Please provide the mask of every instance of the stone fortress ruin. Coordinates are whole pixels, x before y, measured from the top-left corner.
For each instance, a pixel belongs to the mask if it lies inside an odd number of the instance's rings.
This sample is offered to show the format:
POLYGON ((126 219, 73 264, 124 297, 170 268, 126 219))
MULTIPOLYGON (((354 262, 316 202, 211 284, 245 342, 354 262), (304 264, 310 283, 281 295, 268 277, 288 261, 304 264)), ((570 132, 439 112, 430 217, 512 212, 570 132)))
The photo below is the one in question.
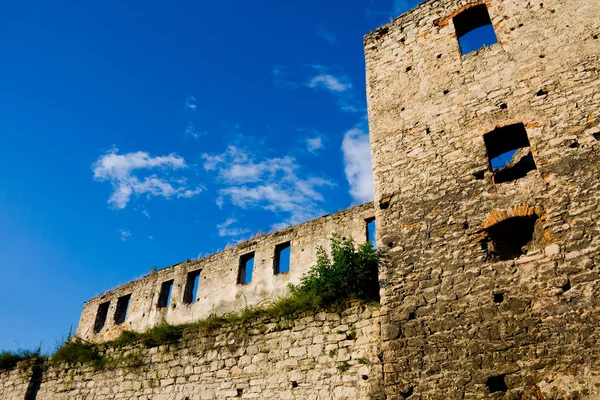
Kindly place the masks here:
POLYGON ((206 318, 213 314, 221 315, 242 310, 246 307, 256 306, 287 293, 287 283, 298 283, 301 276, 307 272, 316 259, 317 246, 328 247, 332 233, 355 238, 356 243, 364 243, 372 235, 374 227, 374 211, 372 203, 368 203, 336 214, 330 215, 270 234, 260 236, 205 258, 186 262, 153 272, 142 278, 105 293, 85 303, 75 336, 90 341, 97 342, 116 338, 124 330, 144 331, 148 328, 165 323, 173 325, 191 322, 206 318))
MULTIPOLYGON (((284 322, 266 319, 242 326, 225 326, 206 336, 187 334, 180 344, 138 350, 145 360, 144 368, 98 371, 86 366, 52 366, 37 378, 37 399, 197 399, 262 398, 285 399, 600 399, 600 156, 600 2, 593 0, 429 0, 364 37, 368 108, 375 197, 374 202, 248 241, 214 256, 161 270, 88 301, 75 336, 97 342, 116 337, 122 329, 140 330, 165 322, 174 324, 252 306, 282 294, 288 282, 296 282, 315 260, 315 246, 326 245, 333 232, 352 237, 359 243, 367 240, 367 225, 376 219, 377 244, 385 260, 379 272, 381 308, 354 306, 341 313, 322 313, 284 322), (493 30, 494 43, 471 51, 464 39, 481 26, 493 30), (497 169, 497 156, 509 159, 507 165, 497 169)), ((32 372, 0 372, 0 398, 22 399, 34 380, 32 372)))

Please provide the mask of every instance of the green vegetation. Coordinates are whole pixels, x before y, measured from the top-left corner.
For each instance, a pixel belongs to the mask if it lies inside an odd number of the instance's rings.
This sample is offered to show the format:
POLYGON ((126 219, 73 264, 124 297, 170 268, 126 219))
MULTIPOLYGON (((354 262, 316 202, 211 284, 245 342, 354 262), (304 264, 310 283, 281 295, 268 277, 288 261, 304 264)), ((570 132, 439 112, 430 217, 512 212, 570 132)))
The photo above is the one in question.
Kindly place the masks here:
POLYGON ((339 363, 337 367, 338 371, 342 373, 345 372, 350 369, 351 366, 350 365, 348 362, 344 361, 344 362, 339 363))
POLYGON ((41 349, 38 347, 37 349, 31 350, 20 349, 16 351, 4 351, 0 352, 0 370, 4 370, 14 368, 18 363, 22 361, 35 359, 41 357, 41 349))
POLYGON ((71 340, 71 336, 68 336, 64 343, 59 347, 57 349, 52 358, 52 362, 56 365, 63 363, 93 363, 98 366, 102 363, 102 358, 98 350, 98 346, 94 344, 77 339, 71 340))
POLYGON ((347 334, 347 339, 350 340, 355 340, 356 338, 356 329, 353 325, 353 328, 352 326, 347 334))
POLYGON ((356 247, 352 239, 340 239, 336 235, 331 241, 331 260, 321 246, 317 250, 317 263, 301 279, 300 285, 290 285, 292 297, 310 297, 321 306, 333 304, 343 300, 379 301, 378 264, 378 255, 369 242, 356 247))
POLYGON ((363 357, 359 358, 357 360, 359 364, 368 365, 369 365, 369 360, 367 358, 363 357))
MULTIPOLYGON (((160 325, 141 333, 126 330, 115 340, 102 344, 94 344, 68 336, 64 343, 57 349, 52 358, 53 364, 70 363, 90 363, 97 369, 109 369, 121 366, 132 368, 138 368, 143 365, 143 359, 140 353, 133 352, 124 356, 104 355, 107 348, 121 348, 138 343, 146 347, 153 347, 178 343, 182 339, 184 331, 208 332, 228 323, 244 323, 260 318, 280 318, 285 317, 291 319, 299 313, 310 311, 342 309, 350 300, 358 300, 368 303, 379 302, 378 267, 378 255, 369 242, 357 247, 351 239, 343 239, 336 236, 331 240, 331 258, 321 246, 317 250, 317 262, 301 280, 299 285, 289 285, 290 295, 278 299, 264 307, 247 307, 239 313, 222 316, 213 315, 206 319, 192 323, 174 326, 166 324, 160 325)), ((39 349, 35 352, 20 351, 15 353, 7 352, 0 353, 0 369, 12 368, 20 361, 27 358, 40 357, 39 349)), ((356 339, 356 331, 353 326, 346 334, 349 339, 356 339)), ((346 371, 350 366, 345 362, 338 365, 340 372, 346 371)), ((283 330, 281 321, 275 325, 275 330, 283 330)), ((338 351, 332 350, 329 355, 334 358, 338 351)), ((156 272, 155 266, 152 272, 156 272)))

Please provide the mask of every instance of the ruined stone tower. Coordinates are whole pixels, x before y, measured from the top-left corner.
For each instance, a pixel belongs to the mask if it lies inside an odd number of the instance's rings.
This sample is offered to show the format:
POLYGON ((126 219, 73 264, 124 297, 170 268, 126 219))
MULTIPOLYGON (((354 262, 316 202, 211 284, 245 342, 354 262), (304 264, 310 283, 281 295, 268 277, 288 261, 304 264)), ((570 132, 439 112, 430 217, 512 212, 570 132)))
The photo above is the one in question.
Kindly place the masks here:
POLYGON ((365 37, 368 105, 379 247, 387 251, 387 266, 382 271, 382 345, 386 393, 390 399, 412 398, 537 398, 542 392, 560 398, 598 398, 600 345, 599 312, 600 226, 598 169, 600 142, 600 2, 585 0, 492 0, 486 1, 430 0, 365 37), (499 43, 462 55, 459 39, 469 31, 490 22, 499 43), (494 171, 492 160, 500 154, 519 149, 509 167, 494 171))
POLYGON ((334 232, 353 237, 359 244, 369 240, 375 215, 378 247, 383 255, 380 271, 381 308, 355 305, 341 312, 308 313, 296 318, 267 317, 223 325, 205 331, 189 328, 175 341, 100 348, 114 367, 101 369, 82 363, 27 365, 0 373, 0 399, 148 399, 178 400, 256 398, 283 399, 600 399, 600 156, 600 2, 596 0, 429 0, 365 37, 368 106, 375 195, 374 202, 253 239, 218 254, 168 267, 91 299, 84 306, 76 337, 92 342, 104 342, 127 330, 142 331, 155 325, 192 322, 212 314, 238 311, 286 293, 287 284, 299 280, 316 259, 315 246, 326 245, 334 232), (491 39, 482 48, 467 39, 474 30, 487 27, 491 39))

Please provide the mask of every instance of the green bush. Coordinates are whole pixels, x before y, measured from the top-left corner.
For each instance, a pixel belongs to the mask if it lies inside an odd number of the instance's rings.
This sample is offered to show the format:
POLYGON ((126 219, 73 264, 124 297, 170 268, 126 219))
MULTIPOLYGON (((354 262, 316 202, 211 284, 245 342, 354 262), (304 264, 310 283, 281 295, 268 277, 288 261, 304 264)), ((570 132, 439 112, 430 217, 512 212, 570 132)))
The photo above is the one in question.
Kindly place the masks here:
POLYGON ((57 364, 64 363, 99 363, 102 358, 97 349, 96 345, 77 339, 71 340, 69 336, 64 343, 57 349, 52 358, 53 363, 57 364))
POLYGON ((155 327, 147 331, 141 335, 141 340, 143 344, 147 347, 155 347, 164 344, 176 343, 180 340, 183 334, 184 326, 176 326, 167 324, 163 324, 155 327))
POLYGON ((116 346, 117 347, 121 347, 133 344, 139 340, 140 340, 141 335, 139 333, 132 331, 127 331, 128 330, 121 332, 121 333, 117 338, 110 342, 111 344, 116 346))
POLYGON ((4 370, 14 368, 19 362, 30 359, 41 357, 41 350, 42 349, 38 348, 34 350, 28 350, 20 349, 16 351, 0 351, 0 370, 4 370))
POLYGON ((379 301, 378 264, 378 255, 369 242, 356 247, 352 239, 340 239, 336 235, 331 241, 331 259, 322 247, 317 248, 317 263, 302 277, 300 285, 289 285, 293 297, 308 299, 318 307, 335 303, 343 300, 354 299, 368 301, 379 301))

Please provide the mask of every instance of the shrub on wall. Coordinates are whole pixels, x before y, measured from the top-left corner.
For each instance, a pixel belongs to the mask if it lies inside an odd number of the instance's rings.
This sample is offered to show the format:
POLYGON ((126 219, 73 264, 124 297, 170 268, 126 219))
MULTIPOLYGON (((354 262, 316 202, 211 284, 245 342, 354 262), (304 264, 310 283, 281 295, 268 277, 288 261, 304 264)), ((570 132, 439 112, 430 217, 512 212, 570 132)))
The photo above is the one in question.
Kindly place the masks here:
POLYGON ((331 258, 323 247, 319 246, 317 250, 317 263, 302 277, 300 285, 290 285, 292 296, 301 297, 313 297, 320 298, 320 303, 324 305, 331 304, 343 300, 354 299, 368 301, 379 301, 378 262, 378 256, 370 241, 357 247, 352 239, 344 239, 334 236, 331 241, 331 258))
POLYGON ((4 370, 14 368, 19 362, 32 359, 41 357, 41 350, 42 349, 38 348, 34 350, 28 350, 20 349, 16 351, 0 351, 0 370, 4 370))
POLYGON ((84 363, 97 362, 102 358, 98 351, 97 346, 91 343, 85 342, 77 338, 73 340, 69 335, 66 340, 55 352, 52 357, 52 361, 56 364, 65 363, 70 363, 74 364, 79 363, 84 363))

